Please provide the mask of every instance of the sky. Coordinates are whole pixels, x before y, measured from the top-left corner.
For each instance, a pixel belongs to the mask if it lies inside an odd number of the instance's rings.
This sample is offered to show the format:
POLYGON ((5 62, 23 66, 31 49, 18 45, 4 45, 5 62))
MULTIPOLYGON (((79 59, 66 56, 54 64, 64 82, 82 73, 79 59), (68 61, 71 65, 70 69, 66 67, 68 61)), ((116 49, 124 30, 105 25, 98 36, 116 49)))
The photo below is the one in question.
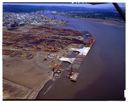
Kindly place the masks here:
MULTIPOLYGON (((99 4, 95 5, 87 4, 88 3, 84 4, 45 4, 41 3, 43 4, 39 3, 4 3, 4 5, 15 5, 13 4, 18 5, 30 5, 41 6, 45 5, 43 6, 66 6, 79 7, 85 7, 98 8, 106 8, 114 6, 111 4, 113 3, 99 4)), ((118 3, 120 7, 125 7, 125 4, 123 3, 118 3)))

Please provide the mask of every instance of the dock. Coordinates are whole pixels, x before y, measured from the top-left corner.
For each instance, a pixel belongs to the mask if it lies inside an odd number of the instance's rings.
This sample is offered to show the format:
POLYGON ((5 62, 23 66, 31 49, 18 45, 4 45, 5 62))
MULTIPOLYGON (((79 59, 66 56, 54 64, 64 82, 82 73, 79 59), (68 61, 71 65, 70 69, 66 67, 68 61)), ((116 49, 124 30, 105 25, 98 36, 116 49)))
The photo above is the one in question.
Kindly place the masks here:
POLYGON ((67 75, 70 80, 74 82, 76 82, 78 79, 79 74, 79 70, 80 66, 83 61, 83 60, 85 57, 87 55, 94 44, 96 40, 95 41, 95 37, 90 34, 91 35, 87 34, 87 38, 85 40, 84 44, 79 48, 69 48, 69 51, 73 52, 70 54, 75 56, 60 57, 62 58, 58 59, 63 62, 67 62, 70 63, 69 67, 68 68, 69 74, 67 75), (72 54, 76 52, 78 52, 78 54, 74 55, 75 54, 72 54))

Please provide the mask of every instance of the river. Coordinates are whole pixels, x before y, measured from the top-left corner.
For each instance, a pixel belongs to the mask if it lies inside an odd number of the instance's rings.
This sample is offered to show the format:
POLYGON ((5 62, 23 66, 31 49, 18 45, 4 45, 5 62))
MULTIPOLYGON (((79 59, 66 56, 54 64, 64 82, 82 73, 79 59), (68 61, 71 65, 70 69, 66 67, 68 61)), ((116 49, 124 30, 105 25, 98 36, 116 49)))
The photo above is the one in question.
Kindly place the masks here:
POLYGON ((43 91, 45 87, 40 91, 37 97, 37 99, 65 99, 69 100, 69 99, 73 100, 77 99, 88 100, 124 100, 125 79, 125 23, 120 23, 117 25, 113 25, 96 22, 86 19, 82 19, 66 17, 62 16, 56 16, 57 19, 61 19, 65 20, 69 23, 66 28, 69 28, 81 31, 88 31, 93 34, 96 38, 96 42, 84 60, 80 67, 80 74, 76 83, 72 82, 68 79, 64 77, 59 79, 50 87, 48 91, 44 94, 44 91, 43 91))

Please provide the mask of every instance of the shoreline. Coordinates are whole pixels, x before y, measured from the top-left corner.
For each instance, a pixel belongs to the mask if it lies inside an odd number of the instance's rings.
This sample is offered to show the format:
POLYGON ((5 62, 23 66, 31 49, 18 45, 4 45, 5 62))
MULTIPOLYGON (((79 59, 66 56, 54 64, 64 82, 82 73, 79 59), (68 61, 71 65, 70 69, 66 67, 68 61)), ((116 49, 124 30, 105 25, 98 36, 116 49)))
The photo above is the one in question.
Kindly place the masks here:
MULTIPOLYGON (((104 20, 100 20, 101 22, 92 22, 94 21, 90 19, 90 21, 87 20, 83 20, 86 22, 87 21, 88 27, 85 27, 86 29, 91 27, 93 28, 89 29, 88 30, 95 34, 95 32, 98 32, 95 36, 98 38, 96 46, 99 48, 100 48, 99 51, 96 47, 95 50, 97 51, 91 51, 93 56, 88 55, 92 58, 87 59, 87 62, 84 61, 85 64, 86 62, 86 66, 85 70, 83 65, 83 70, 81 67, 80 69, 82 70, 81 75, 82 77, 79 82, 83 83, 80 85, 79 86, 76 82, 76 89, 72 88, 66 84, 68 86, 61 90, 61 91, 70 90, 71 93, 72 91, 72 94, 69 93, 68 95, 66 93, 65 95, 64 93, 64 97, 68 97, 66 99, 70 98, 67 96, 69 95, 72 95, 70 96, 75 98, 76 98, 83 97, 79 95, 75 97, 75 96, 78 92, 78 95, 80 90, 81 92, 80 94, 84 95, 83 91, 78 89, 83 89, 83 90, 89 87, 88 86, 88 85, 92 85, 95 80, 98 80, 99 84, 100 82, 101 81, 97 79, 100 78, 101 74, 103 74, 102 70, 103 71, 109 69, 107 68, 102 64, 103 60, 105 64, 106 62, 105 58, 101 60, 100 56, 98 56, 100 53, 100 52, 104 53, 108 53, 105 51, 103 52, 100 47, 104 47, 103 45, 104 45, 106 46, 107 44, 108 43, 107 41, 106 45, 105 44, 103 40, 99 37, 99 35, 103 37, 102 31, 103 32, 105 32, 101 30, 97 31, 96 26, 95 28, 96 23, 99 27, 105 26, 103 28, 104 30, 106 26, 107 27, 109 28, 109 24, 106 24, 109 23, 110 23, 110 26, 112 22, 106 22, 108 23, 104 24, 102 22, 104 20), (94 69, 95 69, 95 67, 97 68, 96 73, 96 75, 94 72, 94 75, 92 74, 94 69), (87 63, 89 60, 93 62, 94 63, 94 67, 92 64, 91 66, 91 62, 90 61, 88 65, 87 63), (96 64, 95 60, 99 60, 96 64), (91 74, 89 76, 88 73, 87 73, 88 72, 91 74), (83 87, 83 85, 84 83, 85 87, 83 87), (87 71, 87 72, 83 72, 84 71, 86 71, 87 71), (84 76, 85 73, 87 74, 84 76), (100 42, 101 40, 103 41, 101 42, 100 42), (91 30, 93 29, 94 31, 91 30), (75 92, 73 91, 76 90, 75 92), (99 45, 99 41, 100 43, 99 45), (99 25, 100 23, 100 26, 99 25), (97 52, 97 55, 96 54, 97 52), (83 80, 84 79, 86 80, 83 80), (83 88, 80 88, 81 87, 83 88)), ((58 84, 62 82, 62 84, 61 85, 57 85, 50 90, 53 91, 53 92, 48 92, 47 95, 43 96, 43 92, 41 90, 38 96, 37 95, 37 99, 63 99, 62 97, 63 93, 62 95, 58 90, 60 90, 62 89, 61 88, 56 88, 58 89, 56 90, 55 91, 54 88, 58 86, 58 87, 63 86, 63 85, 66 81, 68 84, 72 84, 71 83, 64 79, 62 80, 64 81, 59 81, 55 83, 58 84), (57 91, 57 96, 56 94, 55 96, 54 93, 54 91, 55 93, 57 91)), ((113 23, 119 23, 116 25, 116 24, 113 26, 112 24, 113 29, 115 25, 120 28, 124 27, 124 24, 124 22, 115 22, 113 23), (123 24, 122 27, 120 27, 120 23, 121 24, 123 24)), ((110 39, 107 35, 113 36, 112 35, 116 33, 110 33, 110 34, 105 33, 107 37, 108 40, 108 38, 110 39)), ((82 22, 83 19, 78 19, 82 22)), ((86 98, 90 97, 87 93, 85 93, 89 96, 86 98)), ((97 84, 100 86, 101 86, 103 85, 97 84)), ((89 91, 90 92, 95 92, 91 90, 92 91, 89 91)), ((77 22, 74 23, 77 25, 77 22)), ((109 67, 113 69, 111 66, 109 67)), ((76 21, 76 18, 72 18, 75 19, 76 21)), ((74 25, 72 28, 74 27, 75 29, 74 25)), ((109 31, 110 30, 106 31, 109 32, 109 31)), ((104 50, 106 48, 102 49, 104 50)), ((111 57, 109 55, 107 56, 111 57)), ((114 65, 112 64, 111 64, 109 65, 114 65)), ((96 85, 92 86, 95 87, 95 86, 96 85)), ((107 88, 108 90, 110 89, 108 88, 107 88)), ((100 95, 102 95, 101 92, 100 95)), ((116 30, 115 28, 114 31, 116 30)), ((113 49, 112 52, 114 51, 113 49)), ((109 53, 109 51, 107 52, 109 53)), ((108 60, 107 62, 109 62, 108 60)), ((110 68, 109 70, 111 70, 110 68)), ((108 78, 107 80, 109 80, 108 78)), ((80 98, 82 99, 84 98, 80 98)), ((85 24, 86 26, 86 23, 85 24)), ((79 27, 79 24, 78 25, 79 27)), ((84 27, 84 24, 83 25, 84 27)), ((110 87, 111 89, 111 86, 110 87)), ((88 92, 88 89, 87 91, 88 92)))
MULTIPOLYGON (((43 86, 46 86, 42 88, 39 92, 36 98, 37 99, 41 97, 39 97, 40 93, 41 92, 46 93, 48 89, 48 92, 51 86, 52 86, 54 82, 55 82, 59 79, 62 79, 63 77, 67 77, 67 80, 68 78, 71 82, 72 80, 71 79, 66 76, 68 76, 67 71, 68 70, 70 70, 70 66, 74 67, 73 68, 73 71, 74 69, 76 73, 79 73, 80 66, 81 64, 84 60, 90 51, 95 42, 95 39, 92 44, 89 46, 89 50, 87 52, 86 50, 86 54, 84 51, 84 53, 80 51, 75 57, 72 57, 76 59, 71 63, 69 64, 67 68, 63 68, 63 70, 59 76, 59 78, 57 80, 53 81, 51 80, 53 83, 49 83, 51 84, 47 83, 43 86)), ((69 56, 71 55, 68 56, 64 58, 71 58, 69 56)), ((84 48, 86 47, 82 45, 83 49, 84 48)), ((94 36, 92 37, 96 39, 94 36)), ((63 60, 62 63, 63 65, 63 60)), ((80 46, 79 48, 81 48, 80 46)))
MULTIPOLYGON (((34 92, 31 94, 30 95, 30 99, 32 96, 34 100, 38 94, 37 90, 38 91, 41 90, 49 81, 50 80, 46 81, 46 82, 43 86, 41 85, 39 89, 36 90, 36 92, 34 92)), ((100 20, 98 21, 96 20, 97 23, 101 23, 103 21, 101 20, 101 22, 99 22, 100 20)), ((91 22, 95 19, 90 20, 92 21, 88 21, 91 22)), ((109 23, 111 23, 110 21, 109 23)), ((95 22, 94 21, 94 23, 95 23, 95 22)), ((106 24, 107 24, 107 23, 106 22, 106 24)))
POLYGON ((118 28, 119 26, 122 27, 124 26, 120 24, 124 24, 124 21, 118 21, 110 19, 102 19, 88 18, 84 18, 86 19, 82 19, 86 21, 87 20, 88 22, 88 20, 92 22, 101 23, 105 25, 116 26, 118 25, 118 28))
MULTIPOLYGON (((23 32, 18 33, 17 30, 9 31, 4 30, 4 36, 3 55, 3 59, 4 65, 3 63, 4 68, 3 79, 5 79, 5 78, 22 86, 28 87, 31 91, 31 92, 27 97, 29 99, 35 99, 39 92, 49 80, 51 80, 53 75, 52 71, 53 65, 54 63, 60 64, 58 57, 60 57, 68 54, 68 50, 66 50, 72 46, 76 46, 72 44, 74 44, 80 41, 82 42, 82 41, 77 39, 76 36, 81 38, 83 36, 77 36, 81 34, 81 32, 75 30, 51 28, 47 27, 40 26, 35 28, 31 27, 26 27, 26 28, 22 27, 20 30, 23 32), (61 46, 60 46, 59 42, 55 42, 55 41, 59 41, 55 39, 58 38, 60 41, 62 38, 62 42, 61 46), (53 40, 54 41, 55 45, 51 46, 51 40, 53 40), (40 34, 40 32, 46 33, 45 30, 47 31, 47 35, 40 34), (27 48, 25 48, 27 44, 28 45, 30 46, 30 44, 32 45, 31 47, 27 48), (68 34, 66 33, 70 33, 70 35, 63 36, 63 34, 68 34), (29 34, 31 30, 32 31, 33 29, 33 34, 29 34), (69 43, 69 46, 65 45, 65 43, 69 43), (33 44, 28 42, 28 38, 32 43, 33 44), (62 36, 59 32, 63 32, 62 36), (63 49, 59 49, 62 47, 66 47, 63 49), (30 29, 26 31, 27 28, 29 28, 30 29), (50 44, 46 46, 46 43, 50 44), (55 44, 59 44, 57 47, 55 44), (43 40, 38 40, 40 39, 38 38, 43 39, 43 40), (37 42, 42 42, 43 43, 39 43, 37 42), (23 37, 26 36, 27 34, 27 37, 23 37), (24 46, 25 44, 25 47, 21 47, 24 46), (54 32, 54 37, 53 35, 54 32), (43 41, 46 40, 45 42, 43 41), (38 44, 38 49, 37 47, 38 44)), ((11 95, 5 98, 8 99, 12 99, 14 98, 21 99, 25 96, 26 96, 26 93, 21 94, 17 92, 19 92, 20 88, 16 88, 15 86, 12 87, 16 90, 15 91, 10 93, 10 92, 12 85, 8 83, 8 86, 4 84, 4 90, 5 94, 9 94, 11 95)))

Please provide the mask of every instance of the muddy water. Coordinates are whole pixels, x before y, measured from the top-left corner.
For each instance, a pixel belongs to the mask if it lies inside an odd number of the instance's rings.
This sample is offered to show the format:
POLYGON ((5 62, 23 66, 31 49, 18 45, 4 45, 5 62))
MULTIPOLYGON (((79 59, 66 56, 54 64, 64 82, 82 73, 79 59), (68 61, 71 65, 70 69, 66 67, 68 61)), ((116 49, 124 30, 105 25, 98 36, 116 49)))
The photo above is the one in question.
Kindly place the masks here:
POLYGON ((71 82, 71 81, 64 77, 56 81, 49 91, 44 95, 44 89, 42 89, 37 97, 37 99, 74 99, 95 100, 122 100, 124 99, 125 79, 125 26, 123 22, 121 25, 109 25, 100 23, 96 23, 91 21, 85 20, 81 20, 64 17, 58 17, 58 19, 65 19, 69 21, 69 25, 66 26, 73 29, 76 29, 82 31, 88 31, 92 33, 92 34, 96 36, 96 42, 88 54, 83 62, 80 67, 80 75, 77 82, 75 83, 71 82))

